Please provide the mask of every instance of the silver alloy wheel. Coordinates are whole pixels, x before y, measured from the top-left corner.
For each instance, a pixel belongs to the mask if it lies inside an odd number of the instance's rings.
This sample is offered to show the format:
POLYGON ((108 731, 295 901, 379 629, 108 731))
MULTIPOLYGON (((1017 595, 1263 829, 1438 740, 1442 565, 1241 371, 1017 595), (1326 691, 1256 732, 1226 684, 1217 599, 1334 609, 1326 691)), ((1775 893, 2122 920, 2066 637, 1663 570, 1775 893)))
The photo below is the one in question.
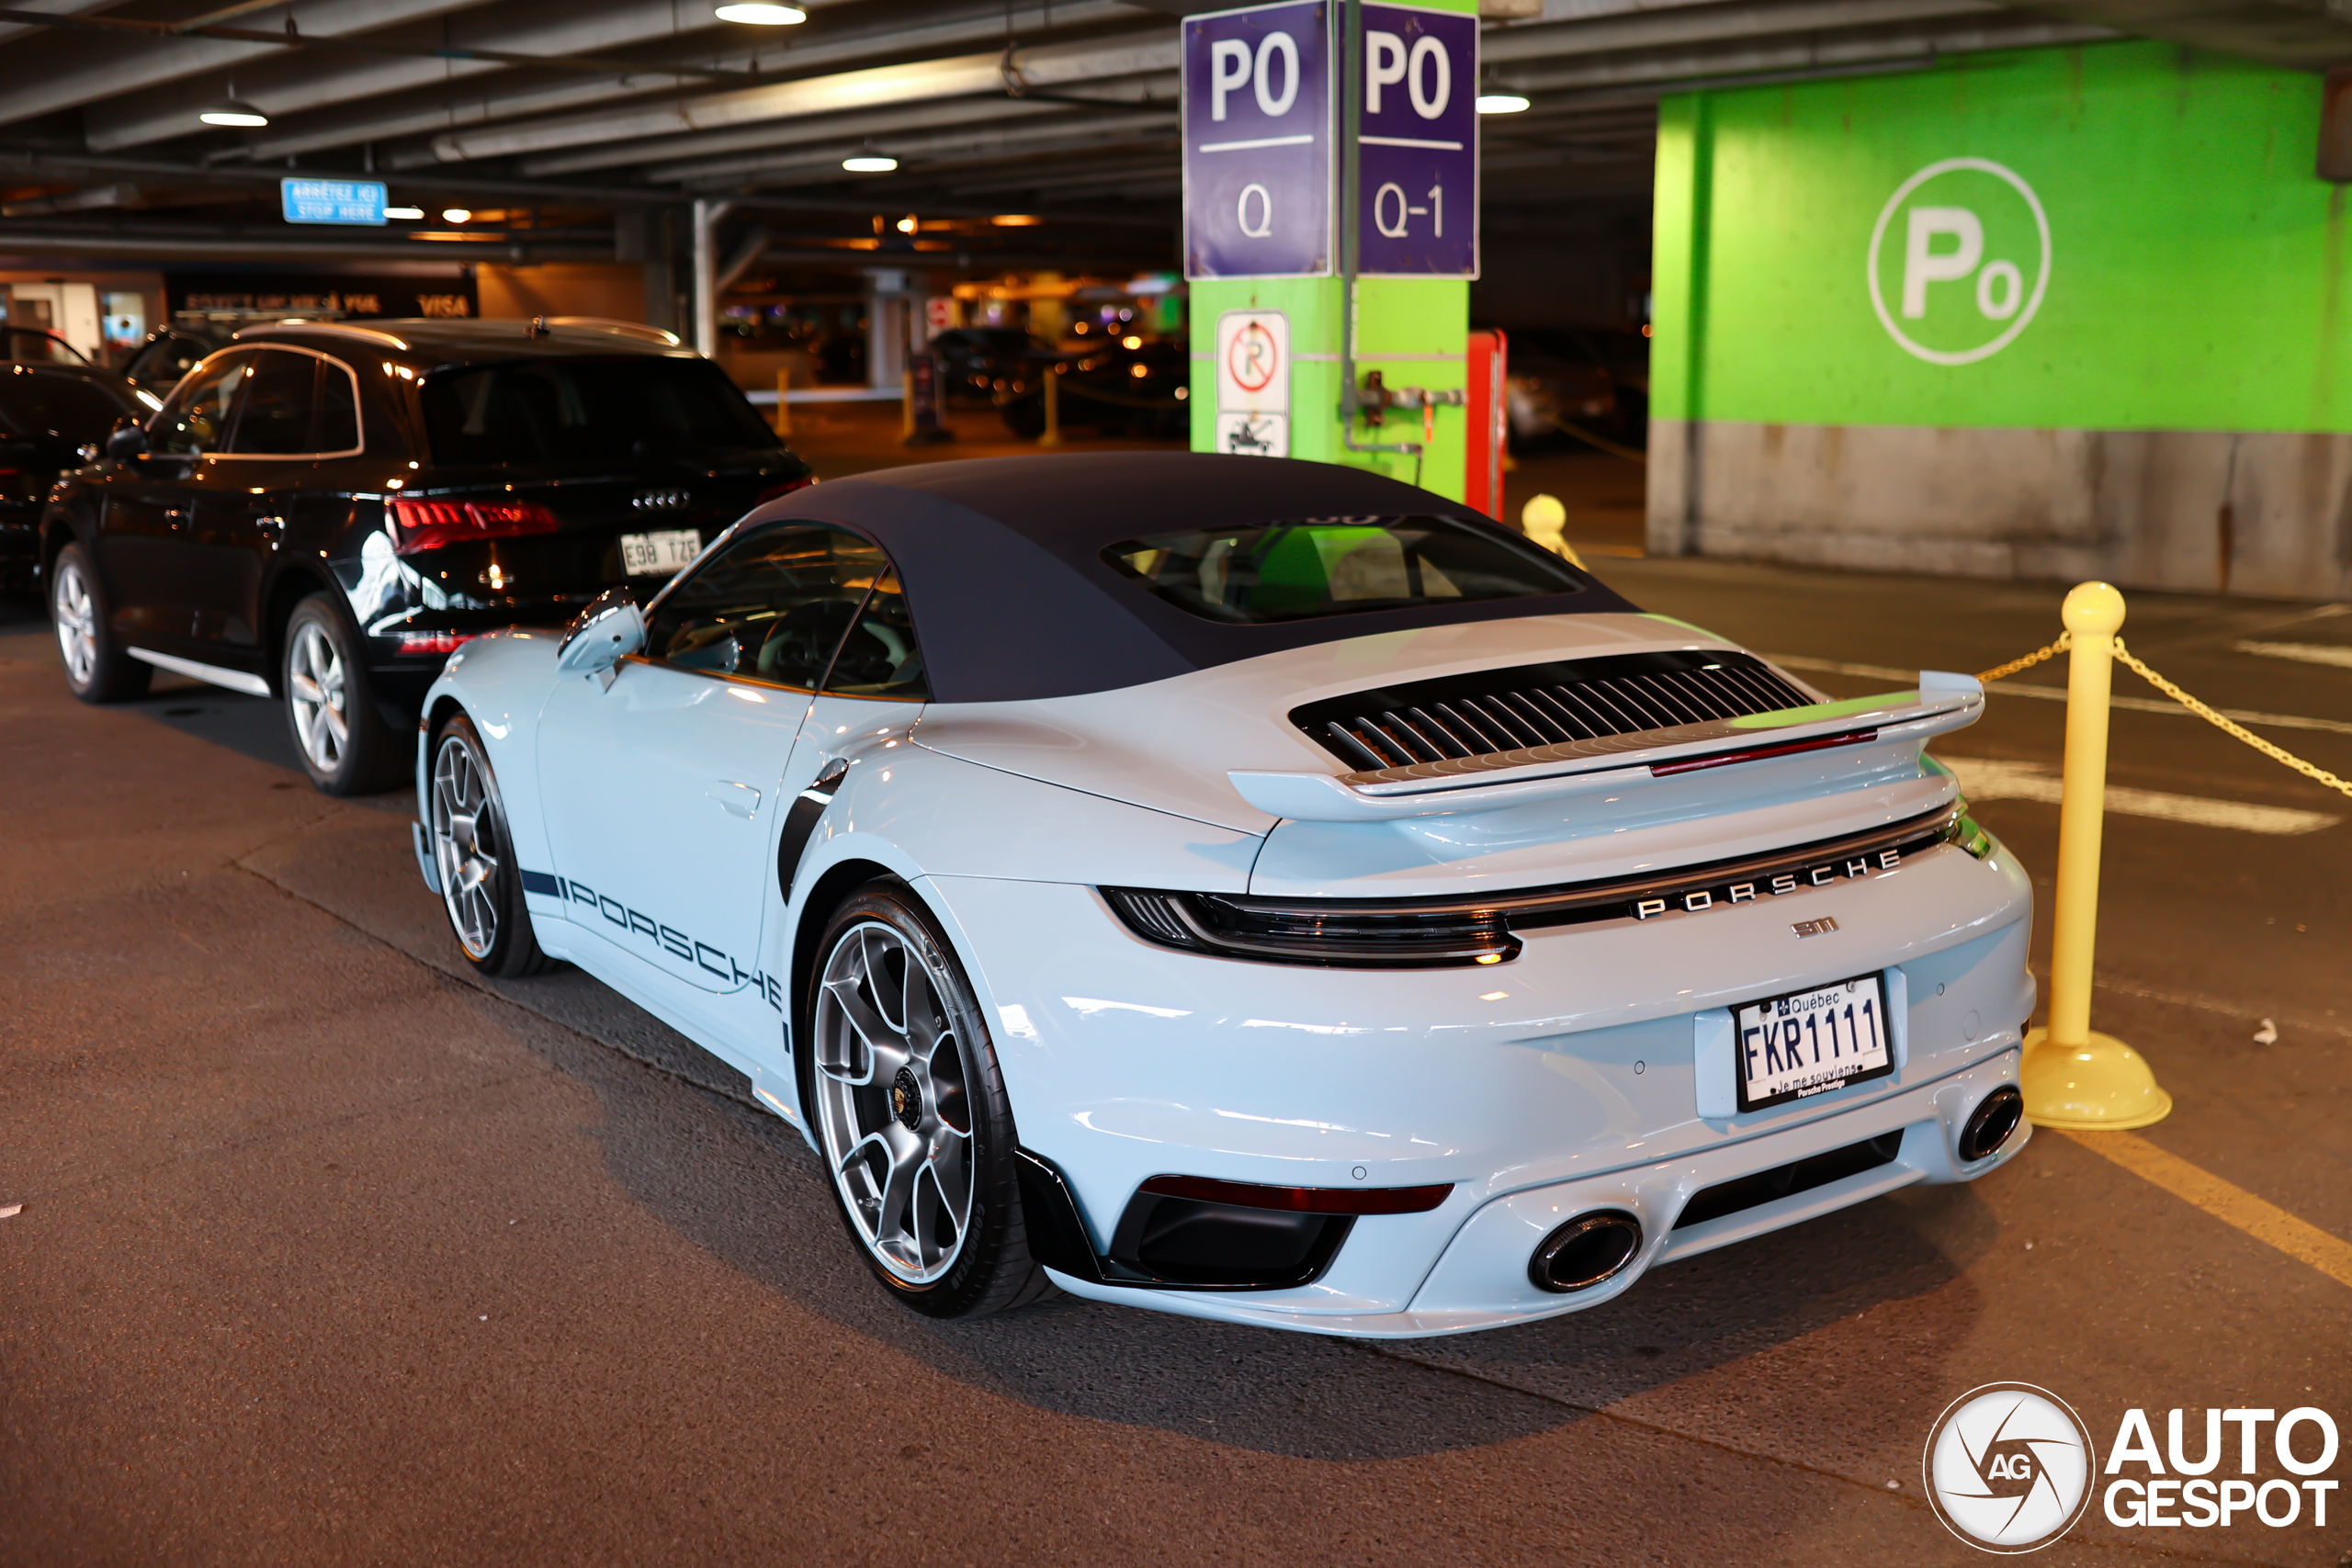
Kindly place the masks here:
POLYGON ((334 773, 341 764, 349 744, 345 671, 339 654, 324 626, 313 620, 304 620, 295 630, 288 664, 288 700, 298 739, 313 768, 321 773, 334 773))
POLYGON ((501 929, 494 881, 503 861, 503 819, 493 795, 486 764, 462 735, 446 735, 435 753, 431 789, 431 839, 435 865, 451 926, 470 959, 484 961, 496 944, 501 929))
POLYGON ((869 919, 842 932, 826 959, 817 999, 813 1066, 820 1142, 845 1204, 867 1249, 893 1276, 910 1284, 926 1284, 944 1277, 960 1255, 972 1216, 976 1175, 965 1053, 947 1007, 952 984, 893 926, 869 919))
POLYGON ((54 626, 70 679, 76 687, 87 687, 94 679, 97 657, 96 645, 96 607, 89 585, 78 566, 72 559, 59 562, 52 600, 54 626))

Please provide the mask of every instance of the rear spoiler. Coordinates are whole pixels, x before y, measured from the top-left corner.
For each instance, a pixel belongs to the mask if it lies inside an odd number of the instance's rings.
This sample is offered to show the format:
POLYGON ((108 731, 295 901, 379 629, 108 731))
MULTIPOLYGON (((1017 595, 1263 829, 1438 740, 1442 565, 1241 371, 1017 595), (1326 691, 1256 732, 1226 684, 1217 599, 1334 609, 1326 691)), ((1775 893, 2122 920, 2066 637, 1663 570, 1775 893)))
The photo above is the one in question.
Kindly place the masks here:
POLYGON ((1272 817, 1305 821, 1366 822, 1490 811, 1582 794, 1642 785, 1682 773, 1849 745, 1898 741, 1917 742, 1972 724, 1982 715, 1983 685, 1972 675, 1922 671, 1918 689, 1618 736, 1344 775, 1236 770, 1227 775, 1246 802, 1272 817))

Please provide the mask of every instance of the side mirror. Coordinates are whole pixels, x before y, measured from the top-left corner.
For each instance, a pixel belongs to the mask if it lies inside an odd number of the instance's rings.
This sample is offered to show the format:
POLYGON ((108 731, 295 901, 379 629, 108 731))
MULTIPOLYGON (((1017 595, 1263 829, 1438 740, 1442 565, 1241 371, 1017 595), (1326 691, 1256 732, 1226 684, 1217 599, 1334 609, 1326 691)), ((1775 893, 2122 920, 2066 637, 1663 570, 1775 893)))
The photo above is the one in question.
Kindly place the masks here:
POLYGON ((147 456, 150 450, 147 435, 142 426, 133 421, 125 420, 109 433, 104 446, 105 454, 108 458, 120 461, 147 456))
POLYGON ((642 615, 628 588, 616 587, 605 590, 580 612, 568 626, 558 648, 557 669, 565 673, 596 673, 610 671, 620 660, 643 649, 646 641, 646 628, 642 615))

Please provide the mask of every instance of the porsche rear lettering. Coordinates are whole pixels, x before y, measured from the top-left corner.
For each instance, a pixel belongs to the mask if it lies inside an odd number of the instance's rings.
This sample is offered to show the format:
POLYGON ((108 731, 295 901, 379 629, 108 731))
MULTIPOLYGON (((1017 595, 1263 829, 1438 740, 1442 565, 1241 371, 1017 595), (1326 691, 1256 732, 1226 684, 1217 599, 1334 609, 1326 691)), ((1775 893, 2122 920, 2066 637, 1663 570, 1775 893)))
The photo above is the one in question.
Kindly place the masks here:
POLYGON ((601 894, 577 880, 554 879, 567 903, 586 905, 595 909, 604 920, 628 935, 643 937, 657 948, 681 963, 692 964, 717 978, 739 986, 747 984, 776 1011, 781 1012, 781 980, 756 969, 745 971, 729 953, 659 922, 610 896, 601 894))
MULTIPOLYGON (((1626 910, 1636 920, 1646 920, 1679 908, 1695 914, 1716 907, 1757 901, 1759 891, 1780 897, 1806 886, 1823 886, 1840 879, 1860 879, 1880 872, 1896 870, 1902 863, 1902 851, 1890 848, 1870 854, 1802 868, 1795 872, 1779 874, 1759 885, 1755 881, 1679 889, 1631 900, 1626 910)), ((1834 923, 1825 922, 1821 929, 1835 930, 1834 923)))

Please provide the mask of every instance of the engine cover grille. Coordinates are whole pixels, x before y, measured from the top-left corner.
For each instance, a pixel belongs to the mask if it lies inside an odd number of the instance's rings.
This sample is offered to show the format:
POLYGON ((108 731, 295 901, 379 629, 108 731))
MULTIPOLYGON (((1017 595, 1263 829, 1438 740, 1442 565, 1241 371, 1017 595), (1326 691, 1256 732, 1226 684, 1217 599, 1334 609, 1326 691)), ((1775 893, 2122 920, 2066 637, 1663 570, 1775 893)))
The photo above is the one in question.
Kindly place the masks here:
POLYGON ((1292 723, 1354 770, 1379 770, 1724 720, 1811 705, 1814 699, 1750 655, 1736 652, 1675 650, 1547 662, 1409 682, 1329 698, 1291 710, 1292 723))

